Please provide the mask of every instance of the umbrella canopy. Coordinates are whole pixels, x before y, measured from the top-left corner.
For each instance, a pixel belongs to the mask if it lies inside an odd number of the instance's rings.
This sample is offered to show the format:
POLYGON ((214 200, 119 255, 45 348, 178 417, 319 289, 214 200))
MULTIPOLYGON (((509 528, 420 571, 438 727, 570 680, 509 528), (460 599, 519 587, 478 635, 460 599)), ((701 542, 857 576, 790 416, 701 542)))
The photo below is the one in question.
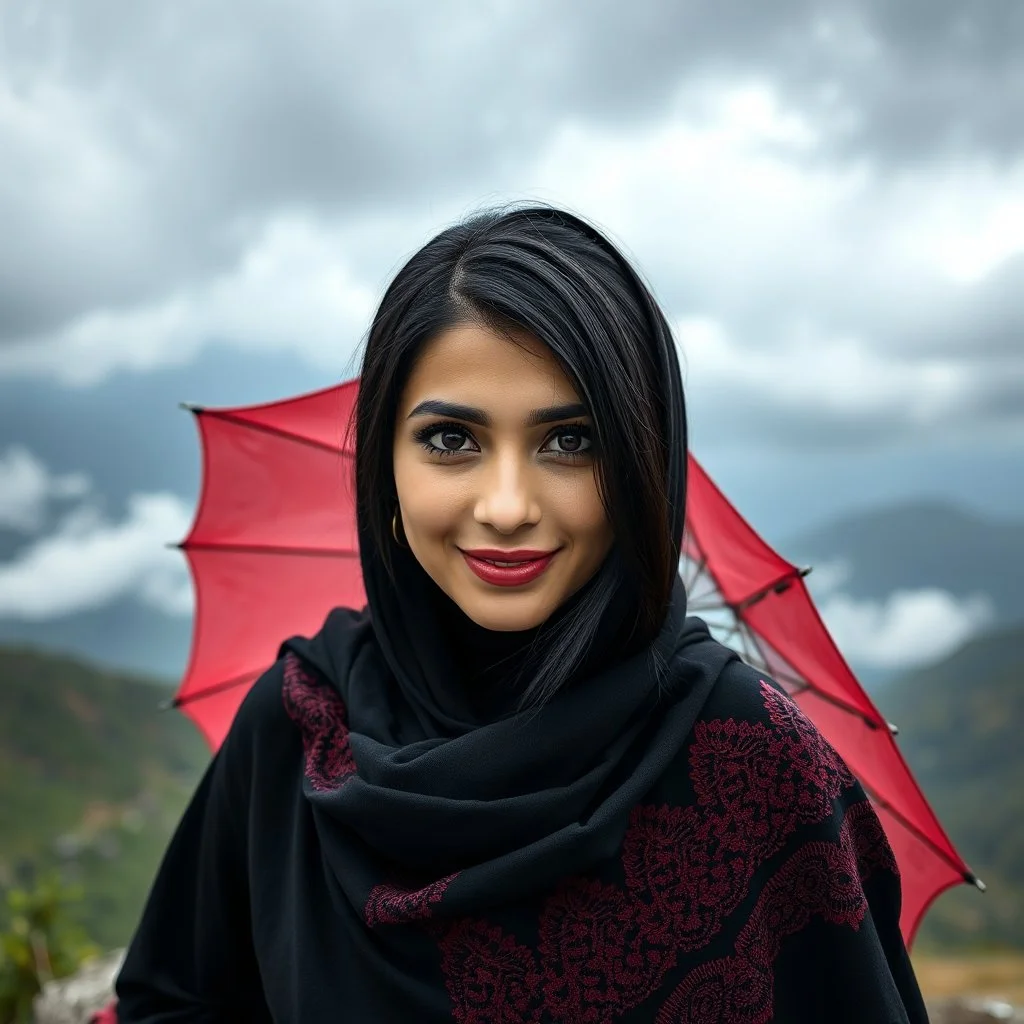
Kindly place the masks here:
MULTIPOLYGON (((195 408, 203 449, 203 484, 195 521, 184 544, 197 593, 191 660, 174 702, 198 726, 214 749, 220 745, 248 688, 273 660, 284 637, 317 632, 330 608, 365 604, 358 554, 350 424, 359 381, 278 402, 243 408, 213 410, 195 408)), ((893 731, 852 674, 817 612, 802 578, 807 574, 778 555, 744 520, 691 455, 682 564, 692 611, 703 616, 721 640, 780 682, 846 761, 872 798, 894 851, 903 879, 902 930, 908 946, 928 905, 946 888, 965 881, 980 885, 957 853, 914 780, 893 739, 893 731)))

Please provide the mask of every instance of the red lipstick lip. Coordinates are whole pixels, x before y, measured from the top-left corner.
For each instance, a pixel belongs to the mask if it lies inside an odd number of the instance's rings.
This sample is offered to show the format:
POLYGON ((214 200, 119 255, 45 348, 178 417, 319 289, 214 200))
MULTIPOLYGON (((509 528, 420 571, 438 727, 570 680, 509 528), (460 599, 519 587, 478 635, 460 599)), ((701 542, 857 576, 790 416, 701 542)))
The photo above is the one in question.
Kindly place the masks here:
POLYGON ((465 554, 478 559, 486 559, 511 562, 530 561, 546 558, 556 553, 557 549, 548 551, 529 549, 516 549, 512 550, 494 549, 460 549, 465 554))
POLYGON ((544 573, 559 550, 544 552, 520 550, 514 551, 504 551, 496 549, 478 549, 468 551, 460 550, 468 566, 475 575, 485 582, 495 586, 508 587, 521 586, 534 580, 544 573), (494 565, 492 560, 511 562, 516 561, 522 564, 509 566, 494 565))

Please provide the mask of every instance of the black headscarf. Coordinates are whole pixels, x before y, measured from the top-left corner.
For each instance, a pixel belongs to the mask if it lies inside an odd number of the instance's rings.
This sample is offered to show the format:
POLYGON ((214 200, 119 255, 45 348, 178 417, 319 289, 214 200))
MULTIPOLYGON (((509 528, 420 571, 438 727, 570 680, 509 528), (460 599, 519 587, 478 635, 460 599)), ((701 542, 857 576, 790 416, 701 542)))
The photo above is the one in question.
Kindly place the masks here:
MULTIPOLYGON (((327 836, 336 835, 333 823, 342 823, 361 839, 360 871, 348 860, 340 882, 358 908, 384 868, 404 874, 412 886, 458 872, 443 901, 453 913, 532 891, 615 851, 631 808, 658 779, 678 753, 722 668, 736 656, 713 640, 701 620, 687 618, 685 586, 677 579, 659 633, 649 646, 631 649, 636 601, 625 581, 607 604, 594 643, 566 686, 540 708, 519 708, 535 645, 550 637, 598 578, 586 585, 540 630, 524 634, 489 632, 473 624, 432 581, 406 546, 392 550, 393 578, 362 520, 359 549, 369 608, 355 624, 351 612, 335 611, 316 638, 296 638, 283 645, 326 678, 345 704, 356 773, 339 789, 306 791, 327 836)), ((673 536, 681 541, 685 509, 685 433, 677 373, 663 373, 669 460, 666 481, 673 536)))

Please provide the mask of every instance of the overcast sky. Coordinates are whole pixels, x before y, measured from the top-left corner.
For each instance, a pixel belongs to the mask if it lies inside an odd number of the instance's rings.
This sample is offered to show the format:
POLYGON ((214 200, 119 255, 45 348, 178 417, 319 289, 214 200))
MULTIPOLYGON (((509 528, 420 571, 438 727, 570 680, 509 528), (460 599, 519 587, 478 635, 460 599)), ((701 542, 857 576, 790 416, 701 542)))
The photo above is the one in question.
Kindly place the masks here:
POLYGON ((349 377, 374 304, 397 265, 436 230, 483 205, 527 196, 563 204, 601 225, 633 256, 668 311, 684 358, 695 451, 751 520, 777 541, 843 510, 933 494, 994 515, 1021 516, 1024 504, 1024 4, 1017 0, 837 0, 686 4, 654 0, 452 0, 358 3, 202 2, 127 5, 106 0, 15 0, 0 9, 0 556, 0 618, 45 619, 131 595, 173 614, 188 613, 187 583, 159 545, 186 530, 199 472, 192 429, 173 406, 179 398, 223 405, 271 398, 349 377))

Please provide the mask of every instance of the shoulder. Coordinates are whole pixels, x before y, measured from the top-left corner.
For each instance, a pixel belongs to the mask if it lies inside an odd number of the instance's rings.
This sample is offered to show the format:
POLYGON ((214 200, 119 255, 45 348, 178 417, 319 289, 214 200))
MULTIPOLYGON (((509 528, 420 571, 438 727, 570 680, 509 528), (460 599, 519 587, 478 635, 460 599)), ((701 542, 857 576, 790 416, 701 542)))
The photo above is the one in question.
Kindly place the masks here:
POLYGON ((775 680, 738 659, 727 666, 704 706, 692 730, 683 758, 677 764, 681 782, 689 788, 700 805, 755 801, 781 805, 814 804, 813 816, 827 817, 833 800, 857 783, 845 762, 799 705, 775 680))
POLYGON ((755 733, 767 739, 800 738, 809 741, 816 737, 825 742, 818 729, 785 688, 765 673, 740 660, 735 660, 726 667, 703 708, 697 725, 728 721, 756 726, 755 733))

